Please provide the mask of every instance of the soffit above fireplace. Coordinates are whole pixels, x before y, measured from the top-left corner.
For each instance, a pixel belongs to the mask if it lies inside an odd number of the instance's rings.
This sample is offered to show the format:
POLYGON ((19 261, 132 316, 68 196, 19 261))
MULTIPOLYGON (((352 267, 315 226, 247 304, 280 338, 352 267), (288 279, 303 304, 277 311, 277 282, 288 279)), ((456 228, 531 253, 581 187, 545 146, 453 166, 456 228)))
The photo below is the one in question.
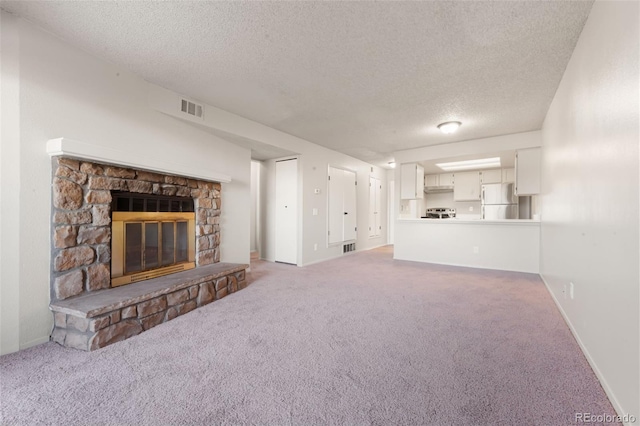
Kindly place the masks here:
POLYGON ((52 157, 61 156, 87 160, 144 170, 159 172, 166 174, 190 177, 210 181, 225 183, 231 182, 231 177, 227 175, 208 170, 200 170, 189 165, 181 164, 159 160, 145 156, 143 163, 131 158, 132 153, 102 146, 94 145, 66 138, 58 138, 47 141, 46 149, 48 154, 52 157))

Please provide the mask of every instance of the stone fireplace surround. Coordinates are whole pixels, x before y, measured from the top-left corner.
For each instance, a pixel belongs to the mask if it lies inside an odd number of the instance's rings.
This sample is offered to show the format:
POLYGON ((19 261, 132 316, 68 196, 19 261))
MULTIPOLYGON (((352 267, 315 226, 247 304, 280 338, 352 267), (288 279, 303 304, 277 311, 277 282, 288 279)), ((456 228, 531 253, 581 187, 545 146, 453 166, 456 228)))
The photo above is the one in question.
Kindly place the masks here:
POLYGON ((51 309, 54 313, 54 327, 50 339, 63 345, 84 350, 93 350, 127 338, 246 287, 245 271, 248 265, 219 263, 221 191, 220 183, 115 166, 65 157, 55 157, 53 161, 52 200, 51 309), (133 193, 193 197, 196 216, 196 269, 111 289, 110 265, 111 255, 111 193, 114 189, 133 193))

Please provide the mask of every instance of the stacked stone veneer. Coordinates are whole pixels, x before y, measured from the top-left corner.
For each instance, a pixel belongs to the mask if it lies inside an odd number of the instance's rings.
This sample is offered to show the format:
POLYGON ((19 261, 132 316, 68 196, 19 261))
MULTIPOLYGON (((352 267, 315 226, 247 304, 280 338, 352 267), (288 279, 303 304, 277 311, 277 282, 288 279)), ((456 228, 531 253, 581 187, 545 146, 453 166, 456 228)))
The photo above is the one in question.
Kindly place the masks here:
MULTIPOLYGON (((184 282, 153 293, 135 297, 115 304, 83 312, 73 308, 72 299, 51 304, 55 321, 51 339, 65 346, 83 350, 94 350, 139 334, 157 325, 217 300, 246 287, 245 270, 249 265, 227 264, 217 264, 223 268, 217 268, 207 275, 196 279, 190 278, 195 270, 178 273, 186 277, 184 282)), ((162 280, 168 277, 161 277, 154 280, 162 280)), ((118 291, 118 289, 105 291, 118 291)))
POLYGON ((221 190, 219 183, 191 179, 59 157, 53 160, 52 203, 52 237, 51 300, 61 300, 87 292, 109 288, 111 284, 110 270, 111 252, 111 191, 116 190, 134 193, 189 197, 193 198, 196 218, 196 265, 201 266, 219 262, 221 190))
POLYGON ((157 325, 217 300, 246 286, 245 271, 249 265, 219 263, 221 191, 219 183, 125 168, 68 158, 58 157, 53 160, 52 203, 51 309, 54 313, 54 327, 50 339, 65 346, 86 350, 94 350, 136 335, 157 325), (111 194, 114 190, 134 193, 189 197, 194 199, 196 230, 196 268, 170 275, 111 289, 110 263, 111 259, 111 194), (101 304, 105 292, 109 292, 109 303, 101 304))

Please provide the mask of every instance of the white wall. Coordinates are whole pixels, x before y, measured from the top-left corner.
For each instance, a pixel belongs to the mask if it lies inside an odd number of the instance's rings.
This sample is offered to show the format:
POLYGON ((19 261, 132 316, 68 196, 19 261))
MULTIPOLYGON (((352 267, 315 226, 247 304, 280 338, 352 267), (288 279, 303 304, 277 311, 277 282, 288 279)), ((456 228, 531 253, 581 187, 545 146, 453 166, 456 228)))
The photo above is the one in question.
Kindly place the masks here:
POLYGON ((20 144, 18 143, 20 135, 20 109, 13 106, 19 104, 20 95, 19 78, 20 69, 19 56, 19 40, 16 20, 2 12, 0 19, 1 48, 0 63, 0 196, 0 354, 17 351, 20 347, 19 331, 20 315, 19 302, 20 292, 19 278, 20 258, 20 240, 19 236, 20 210, 15 207, 20 205, 20 144))
POLYGON ((222 140, 191 125, 151 109, 147 101, 150 85, 135 75, 74 48, 26 22, 2 12, 2 149, 1 172, 2 182, 0 228, 2 239, 0 263, 0 293, 1 297, 0 352, 7 353, 48 340, 52 322, 49 304, 51 161, 45 150, 46 140, 63 137, 101 146, 107 146, 128 152, 142 161, 150 153, 159 160, 191 164, 200 169, 209 169, 231 176, 232 182, 222 187, 221 259, 225 261, 249 263, 250 151, 222 140))
POLYGON ((544 122, 542 160, 543 193, 541 203, 541 274, 587 356, 619 414, 631 414, 640 419, 639 364, 639 268, 639 119, 639 3, 596 1, 584 28, 544 122), (565 291, 571 281, 575 286, 574 300, 565 291))

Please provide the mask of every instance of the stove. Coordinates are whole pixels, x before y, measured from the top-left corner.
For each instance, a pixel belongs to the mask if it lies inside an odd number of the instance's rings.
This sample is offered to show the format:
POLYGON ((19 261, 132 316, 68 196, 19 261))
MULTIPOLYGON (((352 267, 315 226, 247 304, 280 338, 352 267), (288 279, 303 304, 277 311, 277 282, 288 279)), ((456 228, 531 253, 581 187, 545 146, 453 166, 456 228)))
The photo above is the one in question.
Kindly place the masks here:
POLYGON ((421 218, 442 219, 455 218, 456 214, 455 209, 451 208, 428 208, 426 211, 426 215, 421 218))

